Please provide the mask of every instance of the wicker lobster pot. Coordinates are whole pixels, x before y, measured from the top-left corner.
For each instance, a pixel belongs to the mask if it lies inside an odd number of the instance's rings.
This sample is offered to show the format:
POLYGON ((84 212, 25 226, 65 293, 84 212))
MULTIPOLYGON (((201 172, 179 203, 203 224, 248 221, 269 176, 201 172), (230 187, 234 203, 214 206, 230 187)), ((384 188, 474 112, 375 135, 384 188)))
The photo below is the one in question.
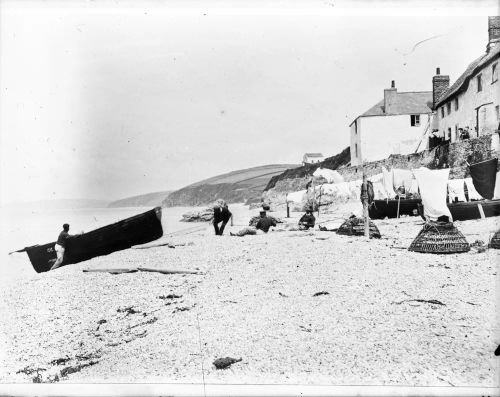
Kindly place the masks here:
POLYGON ((429 221, 424 226, 407 250, 411 251, 425 253, 446 254, 466 252, 470 251, 470 246, 461 232, 456 228, 452 222, 437 222, 429 221))
POLYGON ((500 249, 500 230, 493 235, 489 245, 491 247, 489 248, 500 249))
MULTIPOLYGON (((352 216, 345 221, 337 230, 337 234, 343 235, 356 236, 364 236, 364 222, 363 218, 352 216)), ((369 223, 369 236, 372 238, 381 238, 380 232, 376 225, 370 220, 369 223)))

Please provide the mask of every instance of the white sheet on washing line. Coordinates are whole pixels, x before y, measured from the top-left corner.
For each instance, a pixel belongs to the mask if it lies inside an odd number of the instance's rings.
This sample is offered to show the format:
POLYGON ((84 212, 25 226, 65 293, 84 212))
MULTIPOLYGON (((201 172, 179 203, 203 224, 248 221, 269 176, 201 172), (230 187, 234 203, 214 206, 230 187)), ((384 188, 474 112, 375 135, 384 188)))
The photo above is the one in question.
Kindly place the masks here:
POLYGON ((430 170, 424 167, 416 169, 413 172, 418 182, 423 205, 424 207, 424 215, 426 219, 435 220, 441 216, 447 216, 452 222, 452 217, 446 203, 448 178, 450 169, 430 170))

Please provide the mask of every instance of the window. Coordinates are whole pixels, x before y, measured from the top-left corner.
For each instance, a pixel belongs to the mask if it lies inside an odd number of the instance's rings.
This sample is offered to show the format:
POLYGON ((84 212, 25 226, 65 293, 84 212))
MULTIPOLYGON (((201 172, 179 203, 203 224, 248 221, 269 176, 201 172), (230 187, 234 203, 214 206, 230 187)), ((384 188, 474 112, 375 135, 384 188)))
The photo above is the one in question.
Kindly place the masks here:
POLYGON ((451 102, 448 102, 447 105, 447 113, 448 115, 451 114, 451 102))
POLYGON ((482 90, 482 75, 480 74, 476 77, 477 85, 477 92, 483 91, 482 90))
POLYGON ((495 108, 496 115, 497 119, 497 121, 500 121, 500 110, 499 105, 496 105, 495 108))
POLYGON ((444 108, 445 107, 441 107, 441 117, 444 118, 445 117, 444 108))
POLYGON ((355 156, 357 159, 358 155, 358 146, 359 145, 355 144, 355 156))
POLYGON ((420 126, 420 115, 411 115, 410 117, 411 125, 412 127, 416 127, 420 126))
POLYGON ((448 135, 447 139, 450 140, 451 140, 451 128, 448 128, 448 135))
POLYGON ((455 110, 456 112, 459 108, 459 104, 458 97, 456 97, 455 100, 455 110))
POLYGON ((495 83, 498 79, 498 72, 497 63, 496 63, 492 65, 492 83, 495 83))

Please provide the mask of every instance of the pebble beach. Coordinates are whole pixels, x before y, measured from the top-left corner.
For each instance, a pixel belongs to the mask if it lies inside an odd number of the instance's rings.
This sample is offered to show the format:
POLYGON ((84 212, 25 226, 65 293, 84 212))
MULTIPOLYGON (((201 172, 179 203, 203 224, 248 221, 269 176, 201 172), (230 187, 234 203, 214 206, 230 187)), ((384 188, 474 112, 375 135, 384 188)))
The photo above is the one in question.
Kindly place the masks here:
MULTIPOLYGON (((121 383, 239 383, 415 386, 498 386, 500 360, 493 353, 500 343, 499 320, 499 252, 493 249, 448 255, 411 253, 406 249, 424 225, 418 216, 374 221, 382 235, 382 239, 343 236, 327 231, 289 231, 285 224, 296 224, 301 214, 296 212, 288 219, 283 211, 271 212, 285 222, 266 235, 231 237, 228 232, 240 230, 251 211, 240 205, 236 225, 227 227, 223 236, 215 236, 210 224, 188 224, 194 231, 169 235, 143 249, 129 249, 46 273, 34 274, 2 287, 0 294, 0 383, 121 383), (167 274, 139 271, 131 273, 83 272, 87 270, 139 267, 190 271, 198 274, 167 274), (213 361, 224 356, 242 360, 225 369, 216 369, 213 361)), ((454 223, 470 243, 480 239, 487 243, 500 224, 498 217, 454 223)), ((329 227, 337 227, 344 213, 321 214, 319 223, 330 217, 329 227)))

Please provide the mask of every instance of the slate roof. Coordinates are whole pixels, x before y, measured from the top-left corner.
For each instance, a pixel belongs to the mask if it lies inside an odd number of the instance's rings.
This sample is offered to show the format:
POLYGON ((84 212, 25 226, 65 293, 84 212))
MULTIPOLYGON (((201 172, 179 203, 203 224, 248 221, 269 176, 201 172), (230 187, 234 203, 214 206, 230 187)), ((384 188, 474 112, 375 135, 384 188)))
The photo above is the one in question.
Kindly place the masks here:
MULTIPOLYGON (((432 91, 425 91, 423 92, 397 92, 396 101, 391 104, 391 113, 386 113, 384 107, 384 98, 365 112, 357 117, 378 116, 404 115, 415 114, 426 114, 432 112, 432 91)), ((350 124, 354 123, 354 121, 350 124)))
POLYGON ((489 53, 484 54, 480 57, 475 60, 469 65, 461 76, 457 79, 453 85, 448 88, 439 99, 436 104, 436 108, 441 105, 450 99, 456 94, 466 90, 471 77, 475 75, 482 68, 495 59, 500 57, 500 44, 491 49, 489 53))
POLYGON ((320 153, 305 153, 305 156, 312 157, 325 157, 320 153))
POLYGON ((309 157, 322 157, 324 156, 320 153, 306 153, 305 155, 309 157))

